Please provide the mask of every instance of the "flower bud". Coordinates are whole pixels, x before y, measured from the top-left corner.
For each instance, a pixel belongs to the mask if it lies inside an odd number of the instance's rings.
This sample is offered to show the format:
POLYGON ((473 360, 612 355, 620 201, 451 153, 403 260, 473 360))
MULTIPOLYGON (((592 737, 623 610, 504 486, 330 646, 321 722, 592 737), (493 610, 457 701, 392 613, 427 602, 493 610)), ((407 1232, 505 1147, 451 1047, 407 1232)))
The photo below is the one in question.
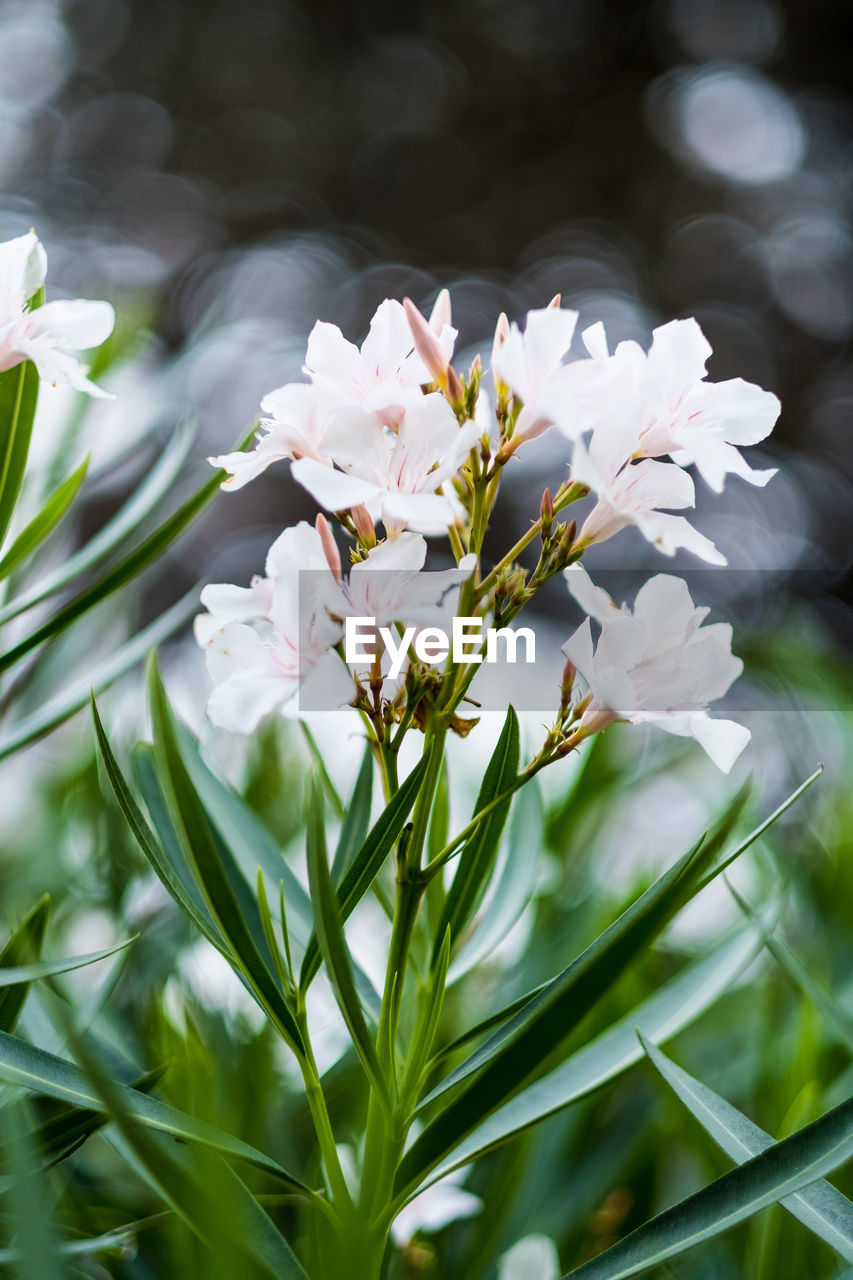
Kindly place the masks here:
POLYGON ((435 333, 414 303, 407 296, 403 301, 403 305, 412 335, 415 348, 435 382, 444 387, 447 375, 448 363, 442 352, 435 333))
POLYGON ((323 514, 318 514, 315 523, 315 527, 320 537, 323 551, 332 574, 338 582, 342 582, 342 569, 340 555, 328 522, 323 514))
POLYGON ((547 537, 551 530, 554 514, 554 508, 553 501, 550 489, 546 488, 543 493, 540 505, 540 513, 541 529, 543 537, 547 537))
POLYGON ((355 531, 360 543, 367 547, 372 547, 376 545, 376 536, 374 523, 366 507, 360 504, 352 508, 350 513, 355 531))
POLYGON ((559 309, 561 305, 561 294, 557 293, 551 300, 548 304, 547 309, 559 309))

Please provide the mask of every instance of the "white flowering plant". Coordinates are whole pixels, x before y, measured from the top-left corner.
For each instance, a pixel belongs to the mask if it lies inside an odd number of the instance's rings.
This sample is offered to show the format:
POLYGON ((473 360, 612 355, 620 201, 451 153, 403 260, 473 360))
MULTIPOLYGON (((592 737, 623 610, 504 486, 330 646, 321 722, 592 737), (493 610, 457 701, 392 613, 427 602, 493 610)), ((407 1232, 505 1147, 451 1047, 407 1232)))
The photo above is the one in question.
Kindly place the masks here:
MULTIPOLYGON (((737 1167, 575 1266, 570 1275, 605 1280, 647 1273, 778 1201, 847 1261, 853 1260, 853 1205, 823 1179, 851 1157, 853 1108, 847 1100, 779 1142, 665 1056, 659 1046, 712 1009, 760 953, 775 926, 775 904, 743 908, 743 922, 615 1016, 610 989, 637 966, 682 909, 759 839, 815 778, 814 774, 744 837, 745 786, 695 844, 581 946, 565 939, 529 988, 459 1023, 458 993, 504 945, 534 892, 542 837, 540 773, 575 767, 570 803, 582 807, 585 764, 612 723, 646 724, 697 742, 717 768, 729 774, 750 739, 744 726, 708 712, 742 672, 728 623, 712 622, 679 576, 652 574, 629 604, 616 604, 581 564, 588 549, 631 526, 665 557, 683 549, 713 566, 723 554, 679 512, 695 502, 690 466, 717 493, 729 474, 762 486, 773 472, 752 470, 739 450, 768 436, 780 409, 775 396, 740 380, 707 381, 708 346, 695 320, 675 321, 656 330, 649 350, 622 342, 611 356, 600 324, 581 335, 588 355, 568 360, 578 316, 555 301, 517 325, 500 316, 490 356, 458 371, 449 295, 442 290, 428 320, 410 300, 382 302, 360 349, 323 321, 309 335, 304 381, 267 394, 253 446, 211 459, 233 491, 282 461, 324 511, 279 533, 250 585, 207 584, 194 628, 212 684, 206 711, 214 732, 256 736, 278 721, 301 722, 312 753, 299 849, 282 850, 245 801, 205 761, 199 742, 176 717, 154 660, 148 678, 153 741, 135 747, 131 784, 93 707, 103 775, 144 858, 196 931, 223 959, 282 1048, 294 1098, 282 1122, 311 1136, 274 1154, 157 1096, 159 1071, 128 1083, 64 1008, 55 1013, 75 1063, 0 1027, 0 1077, 65 1103, 61 1123, 37 1141, 58 1160, 109 1119, 113 1147, 202 1242, 205 1274, 358 1280, 435 1275, 428 1238, 445 1225, 498 1211, 475 1171, 492 1156, 648 1060, 737 1167), (479 672, 548 582, 559 580, 587 618, 564 643, 549 721, 527 755, 517 709, 510 704, 462 823, 453 770, 488 725, 470 714, 479 672), (567 473, 544 491, 528 531, 491 566, 484 554, 503 476, 547 430, 564 439, 567 473), (340 801, 334 775, 354 741, 364 753, 347 803, 340 801), (582 519, 558 518, 587 499, 582 519), (314 732, 338 745, 323 753, 314 732), (430 546, 444 561, 427 570, 430 546)), ((40 373, 93 389, 67 351, 97 338, 97 316, 35 326, 29 307, 45 273, 33 239, 9 251, 4 360, 23 388, 40 373)), ((514 1249, 441 1274, 559 1275, 558 1249, 546 1235, 522 1233, 514 1249)), ((114 570, 116 586, 170 542, 222 481, 219 474, 114 570)), ((40 975, 25 969, 44 921, 32 916, 4 961, 19 989, 40 975)), ((303 804, 289 787, 279 799, 290 815, 303 804)), ((116 1234, 76 1252, 116 1246, 116 1234)))

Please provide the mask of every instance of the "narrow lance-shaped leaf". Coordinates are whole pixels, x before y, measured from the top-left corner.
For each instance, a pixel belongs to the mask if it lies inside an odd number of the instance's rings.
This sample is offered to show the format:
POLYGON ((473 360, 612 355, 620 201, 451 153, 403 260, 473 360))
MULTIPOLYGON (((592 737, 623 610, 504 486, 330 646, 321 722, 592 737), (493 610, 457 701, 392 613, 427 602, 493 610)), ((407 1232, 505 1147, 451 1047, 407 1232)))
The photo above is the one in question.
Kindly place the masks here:
POLYGON ((88 572, 118 547, 124 546, 128 539, 163 498, 184 468, 193 442, 193 431, 183 422, 173 434, 140 484, 114 517, 93 537, 32 585, 28 586, 0 609, 0 626, 26 611, 88 572))
MULTIPOLYGON (((435 1100, 476 1072, 478 1076, 435 1116, 409 1150, 399 1169, 396 1192, 408 1194, 453 1148, 536 1074, 539 1062, 556 1049, 621 974, 713 873, 709 872, 743 808, 747 791, 741 790, 710 833, 653 884, 589 948, 536 995, 514 1017, 432 1091, 429 1101, 435 1100)), ((716 870, 721 871, 757 839, 819 773, 815 774, 730 854, 716 870)))
MULTIPOLYGON (((655 1045, 640 1035, 643 1048, 655 1067, 695 1118, 726 1153, 739 1164, 774 1146, 774 1139, 729 1103, 667 1058, 655 1045)), ((783 1207, 832 1247, 848 1262, 853 1262, 853 1203, 823 1179, 780 1203, 783 1207)))
POLYGON ((221 473, 217 472, 140 544, 90 586, 82 591, 65 605, 51 618, 4 654, 0 654, 0 671, 7 669, 47 640, 62 632, 77 619, 133 578, 163 553, 198 515, 215 495, 221 481, 221 473))
MULTIPOLYGON (((40 956, 46 927, 50 912, 50 898, 45 894, 35 905, 21 924, 11 935, 0 954, 0 969, 14 969, 37 962, 40 956)), ((29 981, 20 979, 0 990, 0 1031, 10 1032, 14 1029, 26 998, 29 987, 29 981)))
POLYGON ((96 1056, 68 1023, 67 1032, 74 1052, 120 1136, 120 1145, 128 1147, 165 1200, 214 1251, 224 1272, 249 1277, 265 1277, 269 1280, 309 1280, 283 1236, 232 1168, 211 1150, 166 1144, 160 1136, 146 1131, 126 1103, 126 1095, 102 1070, 96 1056))
MULTIPOLYGON (((446 930, 450 929, 452 939, 457 939, 476 908, 493 868, 501 835, 509 812, 512 797, 508 796, 504 802, 496 806, 477 826, 463 847, 452 883, 446 898, 434 942, 434 963, 437 959, 446 930)), ((475 816, 512 785, 518 773, 519 753, 519 726, 515 710, 510 706, 497 744, 487 767, 474 809, 475 816)))
POLYGON ((348 870, 367 835, 371 808, 373 784, 373 757, 370 747, 366 746, 351 798, 344 816, 332 864, 331 874, 333 883, 337 885, 344 873, 348 870))
MULTIPOLYGON (((336 895, 341 922, 344 923, 369 888, 402 830, 417 796, 428 765, 428 757, 426 753, 404 781, 372 828, 338 888, 336 895)), ((310 941, 303 960, 300 976, 300 988, 305 991, 320 967, 320 950, 315 935, 310 941)))
POLYGON ((460 1142, 428 1178, 432 1183, 452 1170, 466 1164, 552 1114, 576 1102, 631 1068, 643 1055, 635 1030, 638 1026, 657 1040, 666 1040, 682 1031, 729 990, 732 984, 760 950, 765 934, 763 925, 756 923, 719 945, 711 953, 687 967, 650 996, 544 1076, 534 1081, 493 1113, 460 1142))
POLYGON ((35 980, 83 968, 107 958, 127 948, 136 938, 132 938, 99 951, 65 958, 19 966, 10 969, 0 968, 0 988, 6 988, 19 983, 29 983, 35 980))
POLYGON ((329 978, 335 993, 338 1005, 369 1079, 380 1098, 387 1098, 387 1090, 376 1050, 364 1017, 355 982, 327 861, 321 796, 316 781, 312 779, 309 791, 307 811, 307 845, 309 881, 319 943, 329 978))
MULTIPOLYGON (((25 361, 0 374, 0 543, 4 538, 14 511, 23 483, 39 389, 39 375, 31 361, 25 361)), ((31 311, 44 303, 44 289, 40 288, 28 305, 31 311)))
MULTIPOLYGON (((70 1103, 74 1106, 103 1113, 106 1109, 103 1101, 76 1065, 67 1060, 38 1048, 14 1036, 0 1032, 0 1079, 16 1086, 70 1103)), ((114 1082, 114 1088, 120 1095, 126 1109, 144 1125, 186 1142, 199 1142, 233 1158, 239 1158, 271 1174, 297 1191, 307 1191, 305 1184, 282 1168, 276 1161, 250 1145, 147 1094, 114 1082)))
POLYGON ((279 984, 273 960, 268 949, 257 904, 245 880, 222 841, 216 838, 180 755, 174 721, 154 660, 149 666, 149 691, 155 742, 154 753, 158 776, 165 794, 172 822, 208 906, 240 970, 249 983, 256 999, 297 1055, 305 1052, 301 1033, 279 984))
POLYGON ((691 1248, 722 1233, 775 1202, 783 1201, 844 1165, 853 1158, 853 1099, 849 1099, 826 1115, 741 1165, 706 1187, 653 1218, 601 1254, 570 1273, 572 1280, 627 1280, 667 1261, 691 1248))
POLYGON ((93 693, 98 694, 141 661, 150 651, 183 625, 197 608, 197 592, 194 590, 122 645, 113 653, 84 672, 82 676, 72 681, 37 709, 13 725, 8 734, 0 742, 0 760, 10 755, 48 733, 85 706, 93 693))
POLYGON ((88 456, 79 467, 56 488, 39 511, 20 533, 0 562, 0 579, 6 578, 28 558, 40 546, 59 523, 70 507, 86 475, 89 461, 88 456))

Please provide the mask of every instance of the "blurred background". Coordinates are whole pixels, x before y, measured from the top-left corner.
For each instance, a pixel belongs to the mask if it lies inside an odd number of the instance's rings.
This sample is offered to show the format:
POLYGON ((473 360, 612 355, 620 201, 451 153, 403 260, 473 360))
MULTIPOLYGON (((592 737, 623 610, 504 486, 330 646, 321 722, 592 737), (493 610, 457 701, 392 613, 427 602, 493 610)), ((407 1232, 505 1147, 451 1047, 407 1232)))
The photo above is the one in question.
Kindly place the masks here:
MULTIPOLYGON (((613 339, 648 339, 652 326, 674 317, 697 316, 713 347, 712 379, 742 376, 778 393, 784 412, 766 452, 785 465, 767 491, 734 482, 713 507, 714 535, 740 569, 802 568, 798 592, 820 572, 820 592, 807 592, 842 646, 852 645, 850 561, 853 538, 850 333, 853 328, 849 66, 851 11, 836 0, 664 0, 651 4, 556 0, 471 0, 426 4, 195 0, 0 0, 0 237, 36 227, 49 251, 51 292, 112 298, 133 336, 129 358, 105 380, 120 397, 95 415, 99 449, 120 453, 150 429, 167 437, 183 414, 197 420, 203 454, 228 448, 256 413, 263 393, 300 375, 307 333, 318 316, 335 322, 356 341, 380 300, 407 293, 426 306, 440 286, 450 285, 462 356, 489 340, 499 310, 518 318, 559 291, 586 323, 603 318, 613 339)), ((261 567, 264 550, 282 525, 312 511, 281 466, 246 491, 217 504, 155 589, 173 595, 200 575, 240 581, 261 567)), ((560 441, 548 439, 509 480, 502 544, 526 523, 566 459, 560 441)), ((115 501, 108 484, 91 514, 95 524, 115 501)), ((624 535, 601 563, 632 559, 624 535)), ((40 439, 48 452, 56 438, 44 424, 40 439)))

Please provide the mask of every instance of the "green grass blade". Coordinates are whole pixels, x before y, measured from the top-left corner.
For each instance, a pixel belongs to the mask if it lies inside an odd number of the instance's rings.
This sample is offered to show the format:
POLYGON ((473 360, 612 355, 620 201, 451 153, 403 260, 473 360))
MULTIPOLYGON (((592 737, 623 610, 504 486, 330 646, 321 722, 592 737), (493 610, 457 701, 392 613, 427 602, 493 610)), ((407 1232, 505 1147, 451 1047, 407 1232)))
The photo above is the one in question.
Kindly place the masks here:
POLYGON ((336 999, 366 1073, 378 1095, 387 1099, 387 1090, 376 1050, 365 1020, 357 990, 327 860, 322 802, 318 784, 312 781, 309 791, 307 809, 307 849, 309 882, 319 945, 336 999))
MULTIPOLYGON (((417 796, 428 765, 428 757, 424 755, 401 785, 368 834, 336 892, 339 915, 343 924, 370 887, 402 830, 417 796)), ((300 989, 306 990, 320 966, 320 949, 315 935, 311 938, 303 960, 300 975, 300 989)))
POLYGON ((91 570, 117 548, 124 546, 129 538, 162 500, 184 468, 193 443, 194 433, 185 422, 179 426, 140 485, 112 519, 94 536, 59 565, 0 609, 0 625, 28 610, 91 570))
MULTIPOLYGON (((643 1048, 658 1071, 695 1118, 731 1159, 740 1164, 774 1146, 774 1139, 724 1099, 672 1062, 653 1044, 641 1036, 643 1048)), ((819 1181, 782 1202, 782 1206, 840 1254, 846 1262, 853 1262, 853 1203, 827 1182, 819 1181)))
POLYGON ((20 1106, 4 1107, 1 1113, 6 1160, 5 1166, 10 1173, 10 1185, 4 1208, 4 1216, 8 1213, 20 1262, 17 1274, 42 1280, 64 1280, 54 1247, 53 1212, 55 1193, 39 1164, 20 1106))
POLYGON ((108 657, 91 668, 31 714, 20 720, 0 742, 0 761, 47 734, 86 705, 92 692, 98 694, 144 659, 150 650, 166 639, 189 619, 198 608, 198 592, 194 589, 108 657))
POLYGON ((657 1041, 668 1040, 693 1022, 721 997, 757 954, 766 935, 763 926, 753 924, 718 946, 710 954, 688 966, 647 999, 571 1055, 562 1064, 527 1087, 491 1115, 460 1143, 429 1177, 431 1182, 490 1150, 556 1112, 585 1097, 634 1066, 644 1056, 635 1031, 638 1026, 657 1041))
MULTIPOLYGON (((14 1036, 0 1031, 0 1078, 10 1084, 69 1103, 76 1107, 103 1113, 109 1109, 77 1066, 67 1060, 40 1049, 14 1036)), ((120 1097, 126 1110, 146 1126, 185 1142, 196 1142, 212 1148, 227 1156, 240 1159, 273 1175, 297 1191, 307 1191, 305 1184, 282 1168, 277 1162, 249 1144, 129 1086, 113 1083, 113 1089, 120 1097)))
POLYGON ((6 578, 28 558, 45 540, 57 526, 69 509, 85 477, 89 463, 88 456, 81 465, 53 491, 38 514, 29 522, 0 561, 0 580, 6 578))
POLYGON ((267 946, 259 910, 254 896, 223 842, 217 839, 178 750, 176 726, 154 661, 149 667, 149 692, 154 735, 154 759, 173 825, 209 909, 232 954, 232 960, 247 981, 256 999, 296 1054, 304 1053, 301 1031, 279 985, 273 959, 267 946))
MULTIPOLYGON (((433 962, 435 962, 446 931, 450 929, 452 939, 457 940, 476 909, 494 866, 501 835, 509 813, 512 797, 508 796, 505 802, 499 805, 480 822, 463 847, 435 934, 433 962)), ((511 786, 517 777, 520 751, 518 719, 514 709, 510 706, 499 738, 486 770, 474 809, 474 816, 511 786)))
POLYGON ((778 1143, 641 1226, 600 1255, 570 1272, 572 1280, 628 1280, 722 1233, 770 1205, 798 1193, 853 1159, 853 1099, 849 1099, 831 1112, 778 1143))
MULTIPOLYGON (((51 905, 49 896, 44 895, 35 905, 21 924, 12 934, 0 953, 0 969, 16 969, 39 961, 51 905)), ((15 980, 12 985, 5 985, 0 992, 0 1031, 11 1032, 15 1027, 29 989, 29 980, 15 980)))

